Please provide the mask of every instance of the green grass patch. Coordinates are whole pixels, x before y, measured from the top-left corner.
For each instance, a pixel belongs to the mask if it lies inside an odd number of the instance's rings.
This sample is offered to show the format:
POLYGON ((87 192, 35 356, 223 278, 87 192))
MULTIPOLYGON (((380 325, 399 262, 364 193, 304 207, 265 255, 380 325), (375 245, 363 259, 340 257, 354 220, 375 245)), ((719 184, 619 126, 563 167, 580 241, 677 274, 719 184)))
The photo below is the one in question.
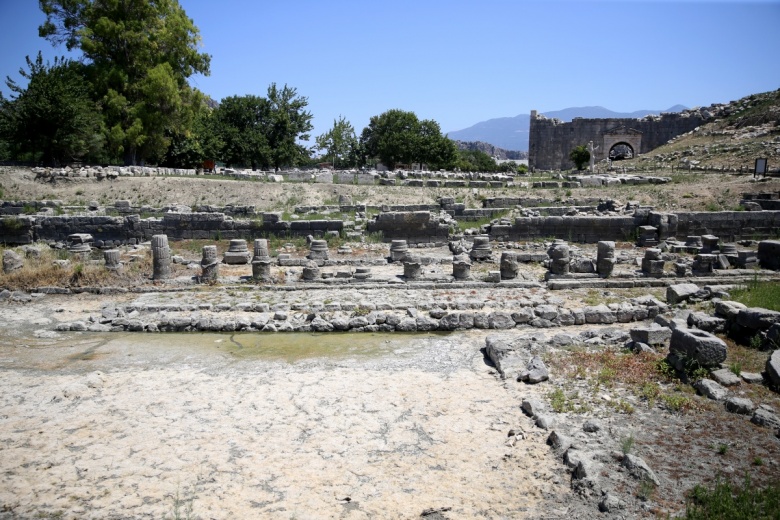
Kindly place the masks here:
POLYGON ((458 228, 459 232, 463 233, 466 229, 475 228, 480 228, 481 226, 490 224, 494 220, 504 218, 508 216, 512 212, 509 209, 508 211, 500 213, 495 214, 491 216, 483 217, 477 220, 471 221, 458 221, 458 228))
POLYGON ((685 518, 689 520, 711 520, 715 519, 732 520, 748 520, 775 519, 780 518, 780 482, 775 482, 767 487, 761 488, 754 487, 747 475, 742 484, 734 484, 719 479, 712 488, 697 485, 690 493, 685 518))
POLYGON ((550 399, 551 407, 555 412, 560 413, 572 412, 580 414, 582 413, 586 413, 592 409, 590 407, 582 402, 577 391, 567 395, 562 389, 558 388, 548 394, 548 398, 550 399))
POLYGON ((780 282, 766 282, 755 279, 747 285, 747 287, 740 289, 733 290, 731 293, 732 299, 749 307, 759 307, 780 312, 780 282))

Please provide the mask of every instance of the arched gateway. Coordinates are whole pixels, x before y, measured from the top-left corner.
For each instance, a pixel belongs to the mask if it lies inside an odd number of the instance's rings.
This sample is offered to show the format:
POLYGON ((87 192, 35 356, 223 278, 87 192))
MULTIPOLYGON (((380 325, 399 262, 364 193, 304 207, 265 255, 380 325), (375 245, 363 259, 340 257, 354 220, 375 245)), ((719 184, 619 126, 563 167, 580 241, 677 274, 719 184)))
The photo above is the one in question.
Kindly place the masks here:
POLYGON ((641 148, 642 134, 640 131, 621 125, 605 132, 603 139, 603 149, 604 157, 596 157, 600 160, 608 157, 610 160, 620 160, 633 158, 641 148))

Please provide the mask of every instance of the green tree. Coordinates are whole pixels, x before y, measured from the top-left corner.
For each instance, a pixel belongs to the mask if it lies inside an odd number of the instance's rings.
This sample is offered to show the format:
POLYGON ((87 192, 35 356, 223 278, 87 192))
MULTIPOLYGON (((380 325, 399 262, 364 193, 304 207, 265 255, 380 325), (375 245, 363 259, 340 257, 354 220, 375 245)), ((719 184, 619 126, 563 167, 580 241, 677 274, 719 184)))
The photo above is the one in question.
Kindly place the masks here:
POLYGON ((286 85, 279 90, 274 82, 268 88, 267 97, 270 110, 270 126, 266 126, 266 138, 271 151, 271 160, 273 165, 277 170, 283 166, 297 164, 309 157, 309 150, 299 141, 308 141, 310 132, 313 127, 311 123, 313 115, 304 109, 308 106, 308 98, 299 96, 296 89, 286 85))
POLYGON ((439 124, 433 120, 424 120, 419 123, 419 136, 417 142, 416 161, 418 161, 422 167, 422 163, 426 163, 430 169, 450 168, 453 165, 457 156, 457 147, 454 142, 447 137, 442 135, 439 124))
POLYGON ((415 113, 396 109, 392 109, 370 119, 369 125, 361 132, 360 144, 364 153, 371 157, 377 157, 391 170, 398 164, 426 163, 431 169, 451 167, 457 157, 457 148, 453 141, 442 135, 439 124, 432 120, 419 121, 415 113))
POLYGON ((371 117, 369 124, 362 132, 360 141, 366 149, 367 154, 373 157, 378 157, 391 171, 398 163, 411 164, 418 152, 419 120, 414 113, 392 108, 380 115, 371 117))
POLYGON ((589 162, 590 158, 590 153, 585 145, 579 145, 570 152, 569 157, 575 164, 578 170, 582 170, 584 165, 589 162))
POLYGON ((220 157, 224 144, 217 130, 216 117, 213 110, 205 105, 199 112, 190 128, 183 133, 173 135, 167 152, 161 164, 170 167, 200 168, 205 160, 214 160, 220 157))
POLYGON ((89 157, 97 159, 103 148, 100 114, 95 103, 91 98, 91 87, 84 77, 85 67, 79 63, 55 57, 54 64, 44 63, 40 51, 35 61, 26 58, 29 71, 20 68, 20 75, 28 81, 25 89, 8 76, 6 83, 11 92, 11 98, 7 99, 0 95, 0 127, 8 148, 5 153, 16 158, 30 160, 48 165, 59 165, 89 157))
POLYGON ((455 165, 460 171, 493 172, 499 171, 499 167, 493 158, 486 153, 478 150, 458 150, 458 156, 455 165))
POLYGON ((266 169, 272 164, 272 152, 267 133, 272 121, 271 106, 267 99, 252 95, 234 96, 223 99, 213 114, 213 130, 221 143, 218 158, 230 165, 252 166, 253 171, 259 167, 266 169))
POLYGON ((339 161, 341 161, 342 166, 356 166, 358 158, 354 156, 358 146, 356 135, 353 126, 343 116, 339 116, 339 119, 334 121, 333 127, 327 132, 316 137, 315 141, 318 148, 325 151, 327 157, 332 158, 334 169, 336 168, 339 161))
POLYGON ((39 4, 46 17, 45 23, 39 27, 39 34, 55 44, 64 43, 70 49, 79 48, 90 65, 92 80, 103 106, 108 142, 113 152, 128 165, 161 158, 166 151, 173 135, 182 134, 192 123, 202 103, 202 95, 187 84, 187 78, 196 73, 209 74, 210 56, 197 51, 200 39, 197 28, 176 0, 39 0, 39 4))

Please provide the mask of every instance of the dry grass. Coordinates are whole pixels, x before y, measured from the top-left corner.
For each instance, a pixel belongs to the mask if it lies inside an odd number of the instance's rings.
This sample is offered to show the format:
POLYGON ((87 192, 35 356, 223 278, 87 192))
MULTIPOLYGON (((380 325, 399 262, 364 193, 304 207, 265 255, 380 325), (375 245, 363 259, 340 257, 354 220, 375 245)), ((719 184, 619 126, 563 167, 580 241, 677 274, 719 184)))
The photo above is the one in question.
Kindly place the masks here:
POLYGON ((639 385, 668 379, 657 370, 657 365, 664 357, 660 354, 643 353, 638 354, 618 352, 612 349, 606 349, 597 351, 573 351, 562 357, 558 357, 550 362, 562 371, 566 377, 575 377, 591 379, 599 386, 612 386, 617 383, 632 385, 639 385))
MULTIPOLYGON (((106 269, 102 260, 83 260, 75 256, 69 258, 66 252, 56 250, 44 245, 38 245, 39 255, 25 258, 24 265, 21 269, 8 273, 0 273, 0 287, 12 290, 30 291, 39 287, 49 286, 64 287, 78 287, 123 286, 146 283, 152 272, 151 250, 132 251, 123 255, 124 269, 120 272, 114 272, 106 269), (70 263, 60 266, 54 261, 68 259, 70 263)), ((16 252, 23 256, 25 252, 17 247, 16 252)))
MULTIPOLYGON (((635 396, 652 408, 658 405, 671 412, 685 413, 699 410, 703 405, 694 397, 695 393, 691 387, 676 380, 674 372, 664 361, 665 357, 659 353, 634 353, 612 349, 593 351, 575 350, 546 360, 565 378, 586 379, 594 390, 608 390, 618 386, 624 387, 635 396)), ((620 413, 631 413, 630 404, 620 400, 611 404, 620 413)))

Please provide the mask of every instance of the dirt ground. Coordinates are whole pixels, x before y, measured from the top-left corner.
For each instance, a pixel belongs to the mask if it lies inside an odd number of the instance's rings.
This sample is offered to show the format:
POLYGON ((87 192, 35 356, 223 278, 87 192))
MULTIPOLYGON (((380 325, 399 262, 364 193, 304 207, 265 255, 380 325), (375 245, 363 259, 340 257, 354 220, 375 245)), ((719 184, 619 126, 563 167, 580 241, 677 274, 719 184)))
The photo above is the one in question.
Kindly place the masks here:
MULTIPOLYGON (((501 379, 482 353, 489 330, 434 334, 158 334, 54 332, 57 323, 96 316, 104 304, 126 305, 139 295, 101 295, 35 296, 30 303, 0 301, 0 518, 420 518, 586 518, 599 515, 597 505, 603 491, 617 496, 624 506, 602 518, 664 517, 684 511, 686 494, 696 483, 712 484, 719 476, 739 481, 747 475, 758 485, 780 480, 780 438, 686 389, 678 390, 696 404, 684 414, 644 400, 622 383, 598 388, 590 377, 555 366, 549 382, 534 386, 501 379), (554 428, 571 432, 577 442, 600 454, 599 488, 573 492, 571 472, 545 443, 548 433, 519 411, 524 398, 537 398, 549 406, 554 388, 578 394, 588 411, 553 413, 554 428), (645 459, 661 480, 650 496, 622 470, 617 457, 626 434, 636 438, 635 453, 645 459), (598 435, 583 433, 583 423, 593 418, 604 426, 598 435), (634 411, 624 414, 609 404, 624 399, 634 411)), ((456 196, 473 208, 491 196, 634 200, 663 209, 695 210, 714 205, 733 210, 744 192, 779 191, 780 179, 756 183, 747 176, 701 174, 676 178, 673 184, 566 190, 511 188, 480 190, 245 182, 232 180, 165 178, 75 179, 54 184, 37 182, 30 171, 0 167, 0 199, 61 199, 68 205, 129 199, 136 204, 254 204, 260 210, 288 210, 297 205, 336 204, 341 194, 363 204, 431 204, 440 196, 456 196)), ((364 295, 358 288, 335 288, 313 294, 298 290, 285 297, 291 302, 323 299, 359 302, 367 298, 430 303, 439 298, 542 300, 565 306, 618 302, 656 290, 612 290, 548 291, 542 287, 499 292, 486 288, 457 293, 391 288, 364 295)), ((510 342, 527 335, 624 332, 631 325, 593 326, 542 330, 516 329, 500 332, 510 342)), ((735 392, 780 411, 780 397, 761 386, 744 384, 735 392)), ((760 371, 766 353, 751 353, 741 361, 745 370, 760 371)), ((231 289, 218 286, 198 292, 198 298, 226 298, 231 289)), ((238 283, 248 268, 224 268, 226 283, 238 283)), ((188 286, 194 273, 177 263, 174 273, 188 286)), ((533 266, 523 273, 527 280, 540 281, 541 267, 533 266)), ((395 265, 378 269, 379 278, 401 274, 395 265)), ((369 244, 355 254, 384 256, 369 244)), ((197 261, 199 247, 176 252, 197 261)), ((596 351, 607 347, 596 342, 586 348, 596 351)), ((564 348, 546 355, 566 356, 564 348)))
MULTIPOLYGON (((507 431, 518 426, 520 395, 499 385, 480 351, 480 337, 424 335, 350 336, 359 346, 351 352, 307 354, 279 359, 273 352, 232 350, 230 335, 158 335, 154 336, 50 334, 51 317, 53 309, 41 301, 20 309, 3 308, 0 395, 0 517, 127 518, 160 518, 190 511, 195 518, 412 518, 428 509, 449 508, 449 518, 511 518, 544 516, 544 498, 570 493, 540 432, 530 433, 520 447, 506 447, 507 431)), ((57 319, 96 305, 90 297, 74 307, 75 300, 57 303, 57 319)), ((300 345, 320 341, 310 335, 295 338, 300 345)))
MULTIPOLYGON (((545 444, 548 433, 519 411, 522 399, 537 398, 548 404, 553 387, 579 392, 589 404, 588 412, 555 414, 555 429, 580 430, 578 442, 595 444, 608 458, 620 450, 621 438, 630 433, 636 440, 635 452, 645 459, 662 481, 650 499, 640 500, 640 484, 623 474, 618 462, 606 460, 601 474, 604 490, 619 496, 625 508, 604 518, 662 517, 684 510, 686 492, 697 483, 711 483, 719 476, 741 480, 746 473, 758 484, 780 479, 780 442, 771 432, 696 396, 697 410, 680 414, 641 402, 619 385, 594 392, 589 382, 553 371, 551 382, 535 386, 501 380, 482 352, 487 330, 443 334, 373 334, 323 335, 54 333, 55 324, 98 313, 105 302, 130 303, 135 296, 49 295, 26 304, 2 303, 0 318, 0 518, 243 518, 414 518, 429 512, 428 518, 579 518, 597 515, 598 494, 572 492, 570 472, 545 444), (586 419, 600 420, 606 433, 594 441, 580 431, 586 419), (635 404, 633 414, 618 413, 604 401, 620 398, 635 404), (521 437, 507 437, 512 429, 521 437)), ((751 393, 752 397, 780 408, 776 395, 751 393)), ((501 331, 508 341, 539 330, 501 331)), ((580 326, 550 333, 579 333, 580 326)))
MULTIPOLYGON (((26 169, 0 167, 0 199, 23 200, 60 199, 66 204, 84 205, 93 200, 105 205, 113 205, 114 201, 126 199, 136 204, 157 207, 168 204, 254 205, 260 211, 280 211, 300 205, 312 206, 338 204, 339 195, 349 195, 354 202, 369 205, 434 204, 440 196, 455 197, 473 208, 482 207, 482 199, 494 197, 522 197, 541 198, 565 204, 586 198, 614 199, 624 203, 631 200, 660 209, 693 210, 733 210, 738 206, 743 193, 780 191, 780 178, 769 178, 757 183, 748 175, 674 173, 673 182, 661 185, 623 185, 611 187, 566 189, 542 189, 523 187, 509 187, 496 189, 430 188, 399 186, 360 186, 336 184, 284 183, 251 182, 228 179, 168 177, 124 177, 113 180, 98 181, 92 178, 62 178, 56 183, 36 181, 33 173, 26 169)), ((519 182, 541 180, 517 178, 519 182)), ((669 172, 660 172, 658 176, 668 176, 669 172)))

